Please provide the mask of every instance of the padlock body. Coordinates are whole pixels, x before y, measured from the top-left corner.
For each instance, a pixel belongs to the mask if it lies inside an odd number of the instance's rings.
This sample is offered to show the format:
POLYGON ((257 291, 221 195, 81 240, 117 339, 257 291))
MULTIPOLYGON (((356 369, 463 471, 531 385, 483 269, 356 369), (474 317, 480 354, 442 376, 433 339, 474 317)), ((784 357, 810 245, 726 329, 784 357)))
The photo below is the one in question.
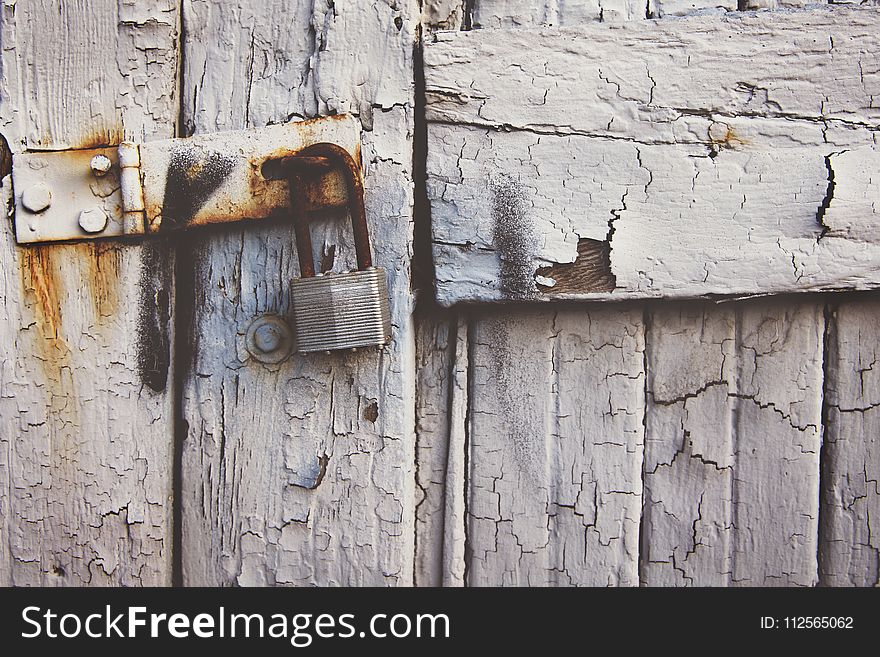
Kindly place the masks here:
POLYGON ((366 270, 341 273, 333 273, 311 278, 294 279, 291 284, 291 290, 297 351, 303 353, 380 346, 388 343, 391 334, 389 306, 385 271, 379 267, 366 270))

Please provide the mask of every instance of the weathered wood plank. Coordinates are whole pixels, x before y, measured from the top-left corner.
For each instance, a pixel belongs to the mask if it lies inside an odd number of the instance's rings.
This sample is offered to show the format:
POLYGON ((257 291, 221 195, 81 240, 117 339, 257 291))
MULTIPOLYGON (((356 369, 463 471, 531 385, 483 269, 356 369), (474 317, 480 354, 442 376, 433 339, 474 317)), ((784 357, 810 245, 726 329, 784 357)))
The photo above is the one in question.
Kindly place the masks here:
MULTIPOLYGON (((171 486, 173 414, 169 375, 171 330, 168 306, 173 295, 169 251, 161 245, 88 244, 17 247, 9 220, 0 237, 0 306, 5 320, 0 325, 0 546, 0 583, 10 585, 158 585, 171 583, 171 486)), ((25 0, 0 6, 0 89, 0 128, 12 149, 60 149, 173 136, 177 109, 176 87, 178 15, 176 2, 135 0, 76 3, 25 0)), ((12 193, 9 177, 3 180, 4 204, 12 193)))
POLYGON ((875 368, 880 352, 880 338, 877 331, 880 306, 875 298, 842 301, 834 313, 827 345, 826 430, 823 452, 823 481, 819 562, 821 584, 832 586, 877 586, 880 582, 880 473, 880 439, 877 434, 880 415, 880 380, 875 368))
POLYGON ((623 21, 646 17, 646 0, 474 0, 471 9, 470 24, 472 28, 533 28, 539 26, 555 26, 580 25, 587 21, 601 20, 608 21, 623 21))
MULTIPOLYGON (((356 354, 295 356, 278 366, 265 366, 250 359, 242 344, 245 330, 254 317, 265 312, 289 313, 288 280, 298 275, 292 229, 288 224, 213 235, 195 254, 193 332, 196 336, 193 369, 183 389, 183 406, 189 429, 183 453, 183 573, 186 584, 373 584, 408 584, 413 581, 415 502, 415 356, 409 272, 412 224, 413 49, 419 12, 416 0, 393 3, 309 1, 270 1, 245 6, 190 0, 184 3, 184 115, 189 129, 212 131, 323 114, 352 111, 362 119, 367 210, 376 261, 388 270, 394 344, 381 352, 366 350, 356 354)), ((313 238, 322 268, 345 269, 353 263, 350 228, 340 215, 315 224, 313 238)))
POLYGON ((642 528, 641 579, 649 586, 812 585, 817 582, 818 494, 822 410, 823 306, 811 301, 797 302, 789 299, 716 306, 695 304, 655 307, 648 333, 648 407, 645 446, 645 491, 642 528))
POLYGON ((441 586, 443 581, 443 554, 447 463, 449 457, 450 407, 453 381, 451 374, 456 361, 454 314, 450 317, 427 311, 416 312, 416 447, 415 564, 414 583, 419 586, 441 586))
POLYGON ((543 312, 531 311, 481 313, 473 325, 469 404, 467 531, 468 585, 638 585, 638 554, 644 402, 643 335, 641 310, 612 309, 558 310, 549 325, 543 312))
POLYGON ((465 466, 468 366, 468 322, 465 316, 428 310, 416 313, 417 334, 416 429, 416 481, 417 485, 415 553, 415 584, 421 586, 462 585, 464 572, 465 496, 467 481, 465 466))
POLYGON ((520 30, 441 33, 425 49, 429 129, 428 190, 431 201, 439 302, 564 298, 683 297, 877 287, 880 257, 875 238, 880 191, 873 173, 880 161, 874 142, 880 117, 872 99, 880 92, 880 69, 872 54, 880 44, 880 11, 838 8, 795 12, 776 12, 586 26, 573 30, 545 30, 536 35, 520 30), (579 285, 554 287, 572 266, 586 274, 579 285), (797 56, 797 76, 787 62, 797 56))

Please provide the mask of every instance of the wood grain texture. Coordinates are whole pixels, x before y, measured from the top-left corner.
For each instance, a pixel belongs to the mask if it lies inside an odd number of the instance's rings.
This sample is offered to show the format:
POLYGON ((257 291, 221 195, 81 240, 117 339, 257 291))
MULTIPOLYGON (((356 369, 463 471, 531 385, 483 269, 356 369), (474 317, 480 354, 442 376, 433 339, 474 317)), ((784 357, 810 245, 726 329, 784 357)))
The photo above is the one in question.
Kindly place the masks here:
MULTIPOLYGON (((17 247, 9 218, 0 238, 0 389, 0 583, 7 585, 159 585, 171 583, 171 475, 173 428, 169 373, 173 287, 168 272, 172 260, 163 245, 82 244, 17 247)), ((176 87, 178 17, 176 3, 134 0, 64 3, 30 0, 1 4, 0 39, 2 43, 0 129, 14 152, 27 148, 58 149, 173 136, 177 108, 176 87)), ((12 198, 10 177, 3 179, 4 204, 12 198)))
POLYGON ((809 586, 817 583, 819 458, 822 420, 823 307, 815 302, 789 300, 747 302, 717 306, 702 304, 655 306, 648 334, 648 406, 645 449, 641 582, 650 586, 809 586))
POLYGON ((880 90, 880 73, 871 54, 879 44, 880 10, 836 8, 794 12, 769 12, 602 25, 530 33, 524 30, 439 33, 425 49, 429 133, 428 190, 432 208, 439 303, 563 298, 686 297, 829 289, 864 289, 878 285, 876 230, 878 202, 876 132, 880 120, 873 99, 880 90), (615 291, 554 292, 551 281, 535 282, 536 269, 576 261, 580 239, 608 241, 615 291), (795 76, 786 62, 795 57, 799 63, 795 76))
POLYGON ((558 310, 549 323, 544 312, 523 309, 479 314, 472 325, 469 406, 467 529, 467 583, 473 585, 638 585, 638 540, 642 487, 641 477, 644 425, 644 339, 641 310, 612 309, 558 310))
POLYGON ((826 386, 827 419, 823 460, 823 497, 820 557, 820 583, 829 586, 878 586, 880 579, 880 491, 878 484, 880 465, 880 440, 877 427, 880 405, 880 380, 875 368, 880 352, 880 337, 877 330, 880 307, 876 298, 842 301, 833 313, 826 350, 827 354, 826 371, 828 375, 826 386))
MULTIPOLYGON (((183 576, 187 585, 408 584, 413 582, 416 490, 414 468, 415 351, 409 274, 412 234, 413 49, 419 13, 415 0, 394 3, 309 1, 252 3, 245 6, 196 0, 184 2, 184 116, 187 127, 200 132, 256 125, 315 115, 352 111, 362 119, 367 215, 377 263, 388 270, 394 343, 382 351, 365 350, 356 354, 295 356, 280 365, 268 367, 248 358, 243 334, 254 317, 264 312, 289 313, 288 281, 298 275, 291 225, 216 233, 195 252, 193 334, 201 337, 194 343, 194 365, 184 387, 183 409, 189 428, 183 450, 183 576)), ((349 223, 338 215, 315 223, 312 234, 319 261, 337 271, 354 264, 349 223)))

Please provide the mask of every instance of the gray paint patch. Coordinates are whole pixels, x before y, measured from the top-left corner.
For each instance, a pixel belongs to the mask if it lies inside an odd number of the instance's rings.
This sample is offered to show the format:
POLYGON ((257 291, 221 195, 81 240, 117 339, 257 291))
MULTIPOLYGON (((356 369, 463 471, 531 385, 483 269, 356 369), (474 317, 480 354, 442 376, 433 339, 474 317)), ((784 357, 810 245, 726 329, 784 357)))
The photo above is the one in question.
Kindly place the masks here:
POLYGON ((534 254, 536 244, 535 233, 526 211, 528 203, 520 183, 508 176, 501 176, 490 179, 489 184, 492 195, 493 240, 500 258, 500 288, 507 299, 528 299, 536 296, 534 254))

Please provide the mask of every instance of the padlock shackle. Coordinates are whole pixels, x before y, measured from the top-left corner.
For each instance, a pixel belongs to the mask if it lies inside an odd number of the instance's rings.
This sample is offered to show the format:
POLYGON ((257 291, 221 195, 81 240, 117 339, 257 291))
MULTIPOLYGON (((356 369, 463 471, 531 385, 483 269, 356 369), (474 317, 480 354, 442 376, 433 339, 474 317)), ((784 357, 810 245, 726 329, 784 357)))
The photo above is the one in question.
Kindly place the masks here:
MULTIPOLYGON (((364 199, 364 188, 359 165, 347 150, 337 144, 323 142, 308 146, 297 153, 293 160, 299 157, 322 157, 330 160, 334 168, 342 173, 346 183, 349 213, 352 223, 358 270, 366 270, 372 267, 372 258, 364 199)), ((315 272, 309 223, 305 215, 303 195, 295 192, 296 188, 301 186, 301 174, 298 167, 292 165, 289 177, 290 199, 295 228, 300 274, 302 278, 310 278, 315 276, 315 272)))

